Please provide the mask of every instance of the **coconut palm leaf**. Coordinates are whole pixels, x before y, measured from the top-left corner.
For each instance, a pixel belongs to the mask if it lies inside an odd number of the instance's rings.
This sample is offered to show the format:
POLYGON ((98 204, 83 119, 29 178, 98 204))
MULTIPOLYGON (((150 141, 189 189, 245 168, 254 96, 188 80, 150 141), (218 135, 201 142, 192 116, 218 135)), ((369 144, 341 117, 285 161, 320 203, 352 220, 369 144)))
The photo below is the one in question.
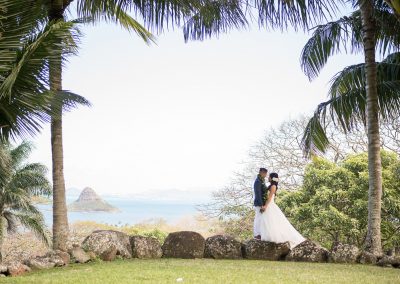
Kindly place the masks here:
POLYGON ((131 9, 128 1, 100 0, 91 1, 87 0, 80 0, 77 4, 77 8, 78 16, 82 19, 86 19, 82 22, 87 23, 95 23, 102 20, 106 22, 114 22, 120 24, 125 30, 132 31, 139 35, 146 43, 155 42, 155 37, 135 19, 126 12, 131 9))
MULTIPOLYGON (((346 0, 334 1, 300 0, 256 0, 252 1, 246 0, 118 0, 79 0, 77 5, 79 17, 92 17, 96 20, 101 19, 110 20, 121 23, 119 19, 126 12, 133 12, 136 17, 142 19, 147 28, 160 32, 169 27, 182 26, 185 40, 194 39, 202 40, 207 37, 220 34, 234 28, 242 28, 247 27, 248 23, 246 16, 251 16, 251 11, 255 9, 259 25, 268 27, 285 29, 290 25, 296 28, 306 29, 323 19, 330 18, 346 0)), ((140 31, 141 27, 136 23, 130 27, 143 37, 140 31)))
MULTIPOLYGON (((355 11, 349 16, 343 17, 336 21, 317 26, 314 31, 312 37, 308 40, 301 53, 301 66, 304 73, 308 76, 310 80, 316 78, 331 56, 342 51, 353 53, 357 53, 363 51, 361 15, 359 11, 355 11)), ((378 32, 377 37, 377 47, 383 55, 397 50, 400 43, 400 22, 398 22, 392 13, 383 7, 382 9, 376 9, 375 14, 378 32)))
POLYGON ((60 91, 56 95, 51 92, 47 92, 35 95, 33 94, 28 94, 25 96, 18 96, 11 99, 4 98, 0 99, 0 140, 5 141, 11 138, 15 140, 21 138, 25 139, 38 133, 42 128, 43 123, 50 122, 52 113, 60 111, 61 107, 65 112, 75 108, 79 105, 83 105, 90 106, 90 103, 84 98, 76 94, 66 91, 60 91))
POLYGON ((250 1, 246 0, 246 4, 255 7, 258 12, 258 18, 259 24, 267 27, 285 29, 291 26, 296 29, 300 28, 306 30, 322 21, 325 21, 332 18, 335 14, 347 0, 331 1, 303 0, 283 0, 279 1, 269 0, 260 0, 250 1))
MULTIPOLYGON (((30 229, 34 232, 48 244, 48 233, 41 212, 32 203, 32 197, 39 195, 50 195, 53 190, 47 178, 47 168, 43 165, 36 163, 25 163, 33 146, 28 142, 24 142, 16 147, 11 146, 9 143, 0 143, 0 151, 11 165, 3 170, 4 177, 0 182, 0 218, 7 220, 7 230, 13 232, 21 225, 30 229)), ((0 230, 1 235, 4 232, 0 230)))
MULTIPOLYGON (((365 78, 365 64, 358 64, 346 68, 333 78, 329 94, 330 98, 329 100, 319 105, 307 125, 302 141, 302 146, 306 155, 324 153, 329 144, 329 141, 325 133, 326 118, 331 119, 336 125, 346 131, 350 131, 361 124, 365 126, 366 120, 366 101, 365 78)), ((382 62, 378 64, 378 82, 377 86, 379 95, 379 114, 381 119, 392 119, 400 115, 400 53, 393 53, 387 57, 382 62)))
POLYGON ((208 36, 215 35, 227 31, 232 28, 239 28, 246 27, 248 23, 243 8, 243 2, 235 0, 164 0, 123 0, 119 1, 109 0, 97 0, 95 1, 83 0, 78 1, 78 15, 81 17, 91 17, 95 20, 102 20, 118 22, 125 28, 136 32, 147 42, 154 39, 149 32, 144 29, 136 20, 129 16, 127 12, 132 11, 136 17, 142 19, 146 27, 157 32, 161 32, 170 26, 183 26, 184 36, 185 40, 192 39, 203 39, 208 36))
POLYGON ((63 62, 71 55, 76 54, 80 33, 75 23, 59 21, 46 24, 45 14, 43 8, 44 1, 14 1, 0 0, 0 20, 2 36, 0 38, 0 138, 4 141, 10 138, 26 137, 35 134, 40 131, 43 123, 50 121, 51 115, 55 112, 59 112, 61 108, 68 110, 79 104, 89 104, 84 98, 65 91, 59 95, 55 95, 49 92, 48 80, 49 60, 56 58, 61 54, 63 62))
POLYGON ((194 13, 185 22, 183 26, 184 37, 185 41, 192 40, 203 40, 208 37, 217 36, 221 33, 227 32, 233 28, 240 29, 248 26, 248 22, 245 13, 242 9, 242 5, 241 2, 234 0, 222 0, 218 1, 200 1, 196 8, 195 6, 194 13))
POLYGON ((5 212, 5 217, 8 223, 7 228, 9 231, 14 232, 17 230, 19 224, 31 230, 39 238, 47 245, 51 244, 50 243, 50 239, 48 230, 46 228, 44 220, 42 214, 34 214, 31 212, 23 212, 25 213, 10 211, 9 210, 5 212))

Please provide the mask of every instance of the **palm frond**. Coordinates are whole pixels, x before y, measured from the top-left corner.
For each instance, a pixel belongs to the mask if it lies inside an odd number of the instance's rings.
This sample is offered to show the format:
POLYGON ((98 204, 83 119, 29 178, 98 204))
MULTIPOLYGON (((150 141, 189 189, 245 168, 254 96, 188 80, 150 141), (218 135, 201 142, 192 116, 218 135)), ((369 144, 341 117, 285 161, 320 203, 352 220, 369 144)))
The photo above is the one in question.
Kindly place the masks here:
POLYGON ((46 176, 48 171, 47 167, 41 164, 37 163, 32 163, 26 165, 18 170, 14 173, 12 178, 9 182, 7 186, 9 190, 13 191, 19 189, 26 191, 26 195, 33 196, 43 195, 50 196, 52 193, 52 187, 46 176))
POLYGON ((38 95, 28 95, 14 98, 10 101, 5 98, 0 99, 0 140, 16 139, 21 138, 25 139, 38 133, 42 128, 42 124, 50 121, 53 113, 59 113, 61 109, 65 111, 69 111, 80 105, 90 106, 90 102, 83 97, 68 91, 61 91, 56 94, 49 91, 43 93, 38 95))
POLYGON ((278 1, 272 0, 255 0, 253 5, 253 1, 244 1, 250 6, 254 5, 258 12, 259 25, 270 27, 274 29, 278 28, 285 29, 291 26, 297 29, 301 28, 302 29, 307 30, 311 27, 316 25, 322 21, 330 20, 342 6, 346 1, 338 0, 340 1, 329 1, 307 0, 282 0, 278 1))
POLYGON ((321 111, 325 110, 325 109, 318 107, 318 110, 314 113, 313 117, 309 121, 305 129, 301 144, 303 151, 308 158, 312 154, 321 154, 325 152, 329 145, 329 140, 326 134, 325 128, 322 122, 321 123, 322 118, 320 112, 321 111))
MULTIPOLYGON (((363 51, 362 34, 362 25, 359 11, 355 11, 349 16, 343 17, 336 21, 317 26, 314 31, 311 38, 307 42, 302 51, 300 59, 301 65, 303 72, 307 75, 310 80, 316 78, 331 56, 342 51, 353 53, 357 53, 363 51)), ((400 23, 387 9, 381 8, 375 10, 375 16, 377 28, 377 47, 382 55, 396 51, 400 45, 400 23)))
MULTIPOLYGON (((365 64, 358 64, 346 68, 333 78, 330 90, 330 99, 318 106, 313 116, 310 120, 305 130, 302 141, 302 148, 307 156, 313 153, 318 154, 324 153, 329 144, 325 132, 325 121, 328 116, 334 124, 346 132, 351 131, 362 123, 365 127, 366 121, 366 98, 365 75, 365 64)), ((378 91, 379 115, 381 120, 390 120, 399 116, 400 112, 400 53, 393 53, 377 65, 378 73, 378 80, 377 85, 378 91)))
POLYGON ((23 1, 13 1, 11 5, 8 1, 0 2, 0 6, 6 2, 6 8, 0 12, 0 23, 3 30, 0 40, 0 137, 2 141, 12 138, 25 138, 40 132, 43 123, 48 122, 53 113, 59 113, 60 108, 70 109, 81 102, 88 104, 82 97, 73 99, 71 94, 66 92, 60 98, 47 91, 49 87, 48 81, 49 61, 53 58, 57 58, 61 54, 64 61, 71 55, 76 53, 80 34, 75 23, 71 22, 56 21, 48 24, 44 21, 38 21, 29 15, 31 6, 41 6, 42 1, 29 1, 29 6, 23 1))
POLYGON ((16 226, 17 222, 17 221, 23 226, 29 229, 36 234, 36 236, 42 240, 46 245, 50 245, 50 240, 49 233, 45 224, 43 216, 40 212, 37 214, 32 214, 31 212, 27 213, 16 212, 14 211, 9 211, 8 214, 11 215, 14 220, 13 226, 16 226))
POLYGON ((31 153, 33 148, 33 144, 30 142, 26 141, 22 141, 20 144, 13 148, 10 146, 10 153, 12 161, 12 164, 15 170, 19 168, 22 164, 29 156, 31 153))
POLYGON ((232 29, 239 29, 248 27, 248 22, 240 1, 234 0, 220 0, 218 1, 200 1, 198 6, 194 10, 194 14, 189 17, 185 22, 183 26, 184 37, 185 41, 192 40, 203 40, 207 37, 217 36, 221 33, 225 33, 232 29))
MULTIPOLYGON (((11 61, 12 65, 10 69, 0 73, 2 79, 0 82, 0 98, 5 97, 10 98, 13 96, 25 96, 28 94, 40 94, 44 92, 48 89, 48 62, 53 58, 57 58, 61 52, 65 61, 68 56, 77 52, 77 46, 80 33, 75 24, 71 22, 58 21, 49 24, 41 31, 36 34, 29 35, 18 35, 20 39, 26 37, 23 46, 15 52, 15 56, 11 61)), ((0 50, 6 49, 8 39, 6 35, 0 39, 0 50)))
POLYGON ((311 38, 307 42, 302 51, 301 56, 301 66, 305 74, 311 79, 316 78, 331 56, 341 51, 342 49, 347 50, 350 48, 353 52, 362 50, 361 22, 359 18, 359 13, 353 13, 352 17, 344 17, 334 22, 330 22, 326 24, 317 26, 314 31, 311 38))
POLYGON ((139 35, 146 43, 155 42, 155 37, 151 33, 136 20, 128 14, 132 7, 132 1, 126 1, 122 0, 118 1, 110 0, 96 0, 92 1, 86 0, 79 0, 77 6, 78 16, 82 18, 88 19, 92 22, 96 22, 102 20, 108 22, 112 22, 120 24, 123 28, 129 31, 132 31, 139 35))
POLYGON ((12 160, 7 147, 6 148, 5 144, 0 141, 0 187, 1 189, 10 177, 12 170, 12 160))

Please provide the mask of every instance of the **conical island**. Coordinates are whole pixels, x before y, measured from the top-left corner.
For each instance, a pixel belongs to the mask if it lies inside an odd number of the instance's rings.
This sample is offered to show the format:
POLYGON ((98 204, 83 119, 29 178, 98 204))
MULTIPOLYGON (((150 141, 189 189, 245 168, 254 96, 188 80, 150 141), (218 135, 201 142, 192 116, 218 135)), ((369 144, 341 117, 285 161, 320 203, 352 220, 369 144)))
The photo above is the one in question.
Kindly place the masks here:
POLYGON ((111 205, 102 199, 92 188, 86 187, 80 194, 79 198, 68 206, 68 211, 93 212, 97 212, 101 211, 106 212, 115 212, 119 211, 119 209, 111 205))

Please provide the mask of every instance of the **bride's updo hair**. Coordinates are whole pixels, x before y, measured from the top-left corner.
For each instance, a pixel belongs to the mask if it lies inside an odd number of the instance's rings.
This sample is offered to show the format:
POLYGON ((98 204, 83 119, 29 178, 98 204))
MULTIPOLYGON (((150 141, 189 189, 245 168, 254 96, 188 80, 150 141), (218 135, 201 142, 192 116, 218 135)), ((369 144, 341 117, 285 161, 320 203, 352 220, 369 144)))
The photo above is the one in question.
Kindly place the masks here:
POLYGON ((270 183, 271 186, 274 185, 278 188, 279 178, 278 174, 274 172, 271 172, 269 176, 271 180, 270 183))

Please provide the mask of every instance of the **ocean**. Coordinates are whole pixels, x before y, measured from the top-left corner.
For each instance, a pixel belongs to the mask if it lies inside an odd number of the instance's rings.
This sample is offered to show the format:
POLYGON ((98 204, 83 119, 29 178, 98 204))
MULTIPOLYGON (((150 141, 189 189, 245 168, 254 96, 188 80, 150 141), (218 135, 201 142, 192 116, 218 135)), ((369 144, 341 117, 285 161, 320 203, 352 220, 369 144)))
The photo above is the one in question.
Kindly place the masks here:
MULTIPOLYGON (((94 221, 100 223, 115 225, 135 224, 153 219, 163 219, 170 223, 176 222, 183 218, 194 215, 198 213, 195 203, 188 203, 188 204, 180 202, 156 200, 157 201, 147 200, 139 200, 117 197, 109 197, 104 199, 112 205, 119 209, 121 211, 112 213, 106 212, 68 212, 68 217, 70 224, 79 221, 94 221)), ((46 224, 51 225, 52 223, 52 204, 39 204, 38 207, 45 217, 46 224)), ((69 204, 78 198, 76 196, 67 196, 67 204, 69 204)))

